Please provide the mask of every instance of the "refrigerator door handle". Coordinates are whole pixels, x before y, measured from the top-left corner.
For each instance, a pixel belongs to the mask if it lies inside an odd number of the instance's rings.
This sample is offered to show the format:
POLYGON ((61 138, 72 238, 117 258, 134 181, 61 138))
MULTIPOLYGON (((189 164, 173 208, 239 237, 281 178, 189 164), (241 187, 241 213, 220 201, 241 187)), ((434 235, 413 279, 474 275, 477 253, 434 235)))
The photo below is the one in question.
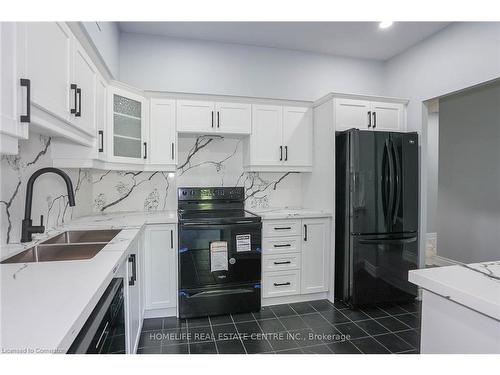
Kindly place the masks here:
POLYGON ((391 141, 387 139, 385 142, 385 145, 389 162, 389 195, 387 213, 386 219, 387 229, 390 229, 393 212, 394 194, 394 163, 391 151, 390 150, 390 143, 391 141))
POLYGON ((374 238, 369 238, 357 241, 361 244, 404 244, 411 243, 417 241, 417 235, 412 237, 392 238, 388 239, 374 238))
POLYGON ((392 149, 394 153, 395 163, 395 169, 396 173, 395 177, 395 181, 394 183, 396 192, 395 203, 393 210, 394 210, 392 220, 392 224, 395 225, 396 223, 398 208, 400 204, 402 187, 401 180, 401 165, 398 153, 395 144, 391 140, 392 149))

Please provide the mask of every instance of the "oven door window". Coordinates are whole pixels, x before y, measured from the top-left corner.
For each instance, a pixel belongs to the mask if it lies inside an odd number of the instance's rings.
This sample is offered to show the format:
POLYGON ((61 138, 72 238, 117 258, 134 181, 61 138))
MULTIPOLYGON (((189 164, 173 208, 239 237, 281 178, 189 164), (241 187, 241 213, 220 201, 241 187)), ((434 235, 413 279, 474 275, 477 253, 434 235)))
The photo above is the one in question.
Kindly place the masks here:
POLYGON ((211 285, 247 283, 254 280, 260 280, 260 252, 261 242, 260 225, 219 225, 181 226, 179 233, 179 261, 180 287, 185 289, 205 287, 211 285), (227 256, 228 264, 227 270, 211 272, 211 265, 210 244, 216 241, 226 241, 228 252, 227 256), (250 251, 236 252, 236 239, 237 235, 250 235, 250 251))

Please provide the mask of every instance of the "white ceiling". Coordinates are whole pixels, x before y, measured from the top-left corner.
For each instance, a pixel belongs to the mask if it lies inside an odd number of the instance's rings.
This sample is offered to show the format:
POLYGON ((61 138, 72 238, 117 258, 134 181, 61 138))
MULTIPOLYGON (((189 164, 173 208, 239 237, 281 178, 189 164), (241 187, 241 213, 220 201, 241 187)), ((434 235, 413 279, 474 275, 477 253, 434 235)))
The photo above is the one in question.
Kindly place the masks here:
POLYGON ((387 29, 378 29, 378 22, 118 22, 120 31, 125 32, 148 34, 180 38, 184 38, 288 49, 379 60, 386 60, 400 53, 447 26, 449 22, 397 22, 391 27, 387 29))

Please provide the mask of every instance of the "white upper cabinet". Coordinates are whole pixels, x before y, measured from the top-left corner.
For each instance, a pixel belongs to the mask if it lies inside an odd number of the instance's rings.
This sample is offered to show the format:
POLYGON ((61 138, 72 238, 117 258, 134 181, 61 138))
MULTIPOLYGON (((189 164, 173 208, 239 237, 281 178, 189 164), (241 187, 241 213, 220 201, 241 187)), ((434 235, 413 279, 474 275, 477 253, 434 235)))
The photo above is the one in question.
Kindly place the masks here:
POLYGON ((335 130, 339 131, 354 128, 365 130, 396 131, 404 131, 406 127, 405 119, 406 113, 405 108, 405 104, 399 102, 385 101, 374 101, 344 98, 334 98, 335 111, 335 130))
POLYGON ((29 99, 28 92, 30 83, 25 80, 21 81, 18 71, 18 66, 16 50, 17 48, 17 33, 18 29, 15 23, 7 22, 2 22, 0 25, 0 64, 1 68, 0 77, 0 132, 1 136, 0 151, 1 154, 18 154, 18 139, 27 137, 28 131, 27 125, 30 121, 28 113, 29 105, 29 99))
POLYGON ((96 128, 96 84, 97 70, 79 43, 75 41, 74 46, 73 70, 72 84, 76 87, 72 91, 73 106, 74 110, 70 111, 74 116, 74 123, 80 128, 90 133, 94 133, 96 128))
POLYGON ((252 134, 250 138, 250 162, 252 165, 269 166, 273 166, 279 163, 283 158, 282 136, 283 122, 283 112, 281 106, 267 105, 253 105, 252 114, 252 134))
POLYGON ((18 41, 18 48, 20 68, 20 74, 31 81, 31 103, 47 111, 63 120, 69 120, 70 114, 70 101, 69 103, 71 79, 70 65, 72 54, 72 34, 64 22, 26 22, 19 24, 18 41))
POLYGON ((312 109, 304 107, 286 107, 274 105, 259 105, 252 105, 252 134, 244 144, 245 150, 244 166, 247 170, 254 171, 282 172, 291 171, 309 171, 312 166, 312 146, 313 134, 312 109))
POLYGON ((215 128, 218 133, 235 134, 247 135, 251 133, 251 105, 243 103, 219 102, 215 102, 215 128))
POLYGON ((303 230, 301 276, 301 294, 323 292, 328 290, 329 280, 330 248, 329 241, 331 229, 329 219, 302 219, 303 230))
POLYGON ((167 99, 162 99, 152 98, 150 101, 150 113, 149 136, 150 140, 149 163, 154 164, 165 164, 172 165, 174 170, 177 162, 177 143, 176 120, 176 104, 175 100, 167 99))
POLYGON ((98 135, 97 140, 97 155, 100 160, 106 160, 107 152, 110 145, 108 141, 107 122, 107 86, 106 82, 102 78, 98 76, 96 80, 96 105, 95 109, 96 113, 96 127, 98 135))
POLYGON ((344 130, 352 128, 366 128, 370 119, 369 120, 370 112, 370 102, 365 100, 343 99, 335 99, 335 116, 336 130, 344 130))
POLYGON ((312 108, 294 107, 284 107, 283 112, 284 123, 283 124, 283 135, 284 155, 283 160, 287 165, 305 167, 312 166, 313 127, 312 112, 312 108))
POLYGON ((181 100, 177 100, 177 129, 179 132, 192 133, 209 133, 214 131, 215 121, 215 106, 214 102, 209 101, 181 100))
POLYGON ((193 100, 177 100, 177 130, 182 133, 208 134, 217 133, 232 135, 248 135, 251 131, 251 105, 243 103, 220 102, 193 100))
POLYGON ((403 130, 404 124, 404 115, 405 117, 404 105, 399 103, 379 102, 371 102, 372 122, 372 128, 375 130, 398 131, 403 130))
POLYGON ((110 86, 108 89, 108 97, 109 119, 111 139, 111 152, 108 160, 117 162, 143 164, 147 161, 148 157, 147 127, 146 124, 147 102, 144 97, 121 88, 110 86))

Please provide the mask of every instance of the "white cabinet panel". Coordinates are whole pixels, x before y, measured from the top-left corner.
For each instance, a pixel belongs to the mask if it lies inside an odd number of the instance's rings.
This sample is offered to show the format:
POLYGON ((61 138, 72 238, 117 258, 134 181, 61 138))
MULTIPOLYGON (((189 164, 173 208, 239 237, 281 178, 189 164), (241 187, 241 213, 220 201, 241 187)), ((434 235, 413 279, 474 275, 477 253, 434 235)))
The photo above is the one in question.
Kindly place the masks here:
MULTIPOLYGON (((72 121, 80 128, 88 132, 93 133, 95 132, 96 124, 96 82, 97 70, 86 53, 78 42, 75 43, 73 66, 73 74, 72 83, 77 84, 77 95, 76 112, 72 121)), ((75 95, 70 98, 73 99, 75 95)))
POLYGON ((138 239, 135 239, 129 248, 129 253, 126 268, 126 278, 124 281, 125 285, 124 285, 126 301, 126 325, 127 351, 130 353, 135 353, 138 345, 143 318, 143 314, 141 306, 141 292, 140 259, 141 255, 139 251, 138 239))
POLYGON ((312 166, 313 131, 312 108, 294 107, 284 107, 283 112, 283 131, 284 159, 285 164, 293 166, 312 166))
POLYGON ((214 102, 210 101, 181 100, 177 100, 177 129, 179 132, 196 133, 210 133, 215 131, 215 107, 214 102))
POLYGON ((216 102, 215 105, 216 116, 215 120, 217 132, 224 133, 246 135, 251 133, 251 105, 242 103, 216 102))
POLYGON ((263 253, 271 255, 272 254, 288 253, 293 252, 301 252, 301 236, 292 236, 290 237, 264 237, 262 241, 263 253))
POLYGON ((344 130, 352 128, 368 129, 368 125, 371 120, 369 117, 370 113, 370 102, 365 100, 337 98, 335 100, 335 108, 334 112, 335 118, 335 130, 344 130))
POLYGON ((371 102, 372 121, 372 125, 373 129, 383 131, 399 131, 404 130, 405 125, 404 122, 404 105, 399 103, 375 102, 371 102))
POLYGON ((288 236, 300 236, 301 232, 300 223, 301 225, 301 219, 291 219, 289 220, 265 220, 263 223, 263 229, 262 231, 265 238, 269 237, 288 236))
POLYGON ((106 160, 106 156, 109 148, 109 135, 106 127, 107 121, 107 84, 102 78, 98 77, 96 81, 96 106, 95 108, 96 114, 97 142, 97 150, 98 158, 102 160, 106 160))
POLYGON ((328 290, 330 249, 329 250, 330 227, 328 219, 302 219, 303 231, 301 273, 301 294, 321 292, 328 290))
POLYGON ((283 117, 282 106, 264 105, 252 105, 252 135, 250 138, 250 164, 255 165, 273 165, 280 164, 283 159, 282 139, 283 117))
POLYGON ((145 288, 146 304, 146 310, 177 307, 177 237, 175 225, 151 225, 146 227, 145 232, 145 268, 146 284, 145 288))
POLYGON ((289 270, 287 271, 278 271, 274 272, 264 273, 263 278, 263 298, 285 296, 299 294, 300 292, 300 270, 289 270))
POLYGON ((262 262, 262 271, 266 273, 268 272, 295 269, 300 269, 300 265, 301 253, 291 253, 289 254, 281 254, 263 255, 262 262))
POLYGON ((18 49, 21 75, 31 80, 31 102, 66 121, 70 118, 70 106, 69 102, 70 94, 70 66, 72 51, 72 36, 67 26, 60 22, 27 22, 19 24, 19 41, 18 49))
POLYGON ((177 156, 177 151, 176 114, 176 104, 175 100, 163 99, 150 99, 150 126, 149 130, 150 148, 149 162, 153 164, 169 164, 176 165, 177 156))

